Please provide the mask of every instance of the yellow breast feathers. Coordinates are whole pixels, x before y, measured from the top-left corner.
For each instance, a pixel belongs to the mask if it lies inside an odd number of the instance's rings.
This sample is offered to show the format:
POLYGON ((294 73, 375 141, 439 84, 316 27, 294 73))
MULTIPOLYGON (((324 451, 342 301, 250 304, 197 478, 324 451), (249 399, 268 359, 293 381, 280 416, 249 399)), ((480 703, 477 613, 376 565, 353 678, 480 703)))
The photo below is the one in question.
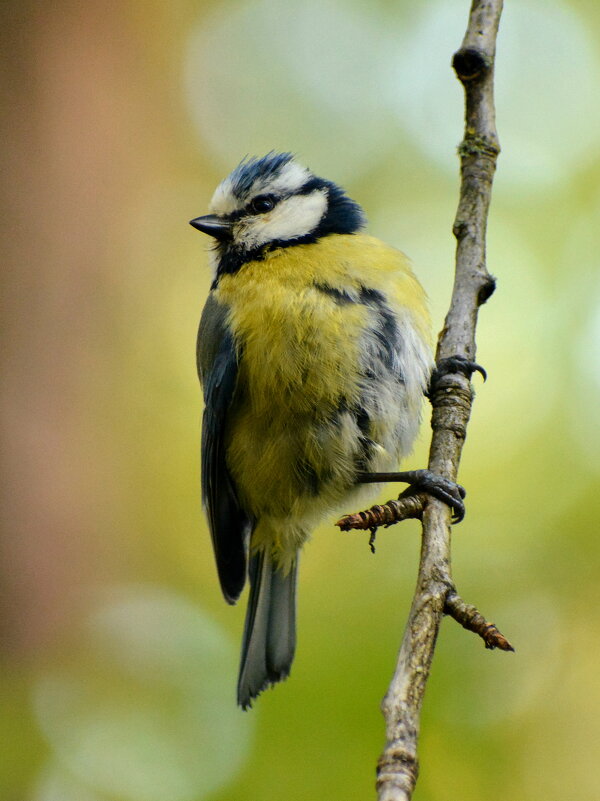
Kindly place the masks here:
POLYGON ((323 404, 323 410, 336 404, 343 394, 349 403, 356 402, 358 357, 362 334, 369 321, 370 304, 360 302, 366 292, 381 293, 393 313, 407 322, 423 344, 429 345, 429 318, 424 291, 414 276, 407 258, 399 251, 373 237, 365 235, 331 235, 316 243, 279 249, 267 254, 264 260, 248 262, 234 275, 222 275, 214 297, 229 308, 228 321, 235 339, 243 349, 239 377, 249 389, 253 406, 269 409, 274 384, 289 396, 289 408, 301 411, 306 404, 323 404), (303 392, 295 392, 301 385, 303 392))

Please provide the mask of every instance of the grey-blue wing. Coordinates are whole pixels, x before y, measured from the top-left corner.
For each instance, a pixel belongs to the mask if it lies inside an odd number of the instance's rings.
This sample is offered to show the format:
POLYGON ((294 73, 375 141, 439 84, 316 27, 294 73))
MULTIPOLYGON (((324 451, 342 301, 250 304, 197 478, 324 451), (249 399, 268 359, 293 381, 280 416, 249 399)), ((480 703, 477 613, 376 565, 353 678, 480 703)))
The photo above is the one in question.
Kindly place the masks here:
POLYGON ((238 363, 235 344, 226 322, 226 309, 210 296, 201 317, 197 348, 198 373, 203 386, 205 405, 202 428, 202 497, 207 513, 221 587, 227 602, 234 603, 238 598, 246 581, 247 541, 251 526, 251 520, 239 503, 235 486, 226 464, 225 435, 228 413, 232 403, 237 381, 238 363))

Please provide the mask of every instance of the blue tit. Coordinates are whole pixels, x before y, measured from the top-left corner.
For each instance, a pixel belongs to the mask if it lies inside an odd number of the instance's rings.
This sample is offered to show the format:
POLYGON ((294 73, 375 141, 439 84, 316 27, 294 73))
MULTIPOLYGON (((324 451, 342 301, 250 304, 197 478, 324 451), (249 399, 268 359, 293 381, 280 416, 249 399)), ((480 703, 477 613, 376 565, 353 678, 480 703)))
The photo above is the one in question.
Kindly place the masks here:
POLYGON ((288 677, 295 652, 296 586, 300 551, 318 522, 335 511, 354 509, 377 494, 382 485, 359 483, 360 474, 394 470, 412 448, 433 363, 429 313, 425 293, 402 252, 362 232, 366 220, 361 207, 333 182, 315 176, 289 153, 269 153, 266 157, 246 159, 217 187, 208 214, 191 221, 192 226, 216 239, 212 256, 214 279, 200 322, 196 360, 205 400, 202 437, 202 490, 223 594, 230 604, 238 599, 249 575, 250 591, 243 638, 237 702, 245 709, 264 688, 288 677))

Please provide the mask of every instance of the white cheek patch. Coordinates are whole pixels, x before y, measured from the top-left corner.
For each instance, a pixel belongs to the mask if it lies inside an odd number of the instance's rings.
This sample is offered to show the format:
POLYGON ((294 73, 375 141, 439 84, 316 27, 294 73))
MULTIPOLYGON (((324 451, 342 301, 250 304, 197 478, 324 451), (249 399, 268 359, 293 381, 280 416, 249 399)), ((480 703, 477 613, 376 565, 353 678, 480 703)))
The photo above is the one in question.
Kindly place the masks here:
POLYGON ((325 213, 327 206, 327 190, 316 190, 306 195, 297 195, 281 200, 270 213, 241 220, 235 230, 235 239, 249 249, 261 246, 273 240, 289 240, 305 236, 315 230, 325 213))

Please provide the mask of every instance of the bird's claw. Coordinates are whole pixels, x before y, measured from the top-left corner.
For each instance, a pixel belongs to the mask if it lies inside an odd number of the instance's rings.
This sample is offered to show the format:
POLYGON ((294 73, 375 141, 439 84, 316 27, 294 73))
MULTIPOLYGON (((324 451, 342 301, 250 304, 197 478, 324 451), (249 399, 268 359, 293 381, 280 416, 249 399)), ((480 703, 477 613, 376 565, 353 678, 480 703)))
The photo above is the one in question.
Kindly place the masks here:
POLYGON ((409 471, 411 488, 415 491, 422 491, 447 504, 452 510, 452 524, 460 523, 464 518, 466 511, 463 501, 466 495, 466 490, 462 486, 427 469, 409 471))
POLYGON ((481 365, 463 356, 456 355, 447 358, 441 359, 436 365, 431 375, 429 386, 426 396, 431 398, 438 382, 446 375, 454 373, 460 373, 466 376, 470 380, 474 372, 479 372, 482 376, 484 383, 487 379, 487 372, 481 365))

